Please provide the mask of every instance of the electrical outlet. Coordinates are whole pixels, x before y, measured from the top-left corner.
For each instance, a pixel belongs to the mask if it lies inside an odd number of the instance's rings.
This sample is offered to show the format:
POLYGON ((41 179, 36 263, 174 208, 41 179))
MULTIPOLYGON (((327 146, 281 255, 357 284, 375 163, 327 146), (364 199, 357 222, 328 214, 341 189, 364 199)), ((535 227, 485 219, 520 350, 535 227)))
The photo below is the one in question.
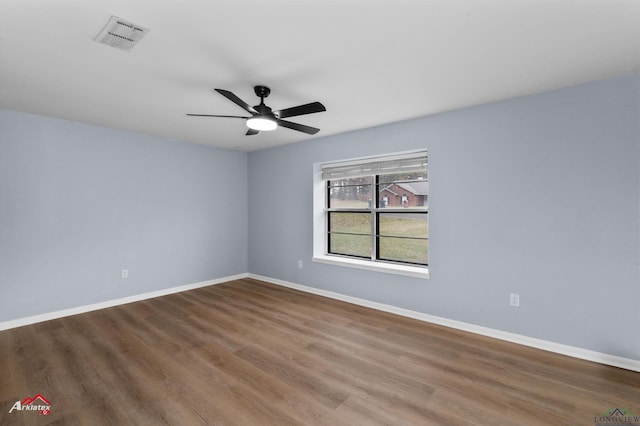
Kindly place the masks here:
POLYGON ((121 272, 121 279, 127 279, 128 277, 128 269, 122 269, 121 272))
POLYGON ((303 264, 302 260, 298 260, 298 268, 301 269, 303 268, 303 264))
POLYGON ((513 293, 511 293, 510 296, 510 306, 517 307, 521 306, 520 305, 520 298, 519 294, 513 293))

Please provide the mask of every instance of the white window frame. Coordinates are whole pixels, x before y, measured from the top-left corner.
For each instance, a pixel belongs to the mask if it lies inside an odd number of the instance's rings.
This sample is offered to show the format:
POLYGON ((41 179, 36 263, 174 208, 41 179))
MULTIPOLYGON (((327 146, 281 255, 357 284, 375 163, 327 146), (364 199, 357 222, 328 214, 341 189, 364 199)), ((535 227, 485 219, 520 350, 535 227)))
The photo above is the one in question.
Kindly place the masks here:
POLYGON ((421 154, 427 154, 425 150, 389 154, 382 156, 356 158, 332 162, 314 163, 313 173, 313 262, 321 263, 380 272, 426 279, 430 279, 429 267, 417 266, 406 264, 390 263, 327 254, 327 243, 328 233, 326 227, 326 182, 322 176, 322 166, 327 164, 338 163, 368 161, 374 161, 395 156, 421 154))

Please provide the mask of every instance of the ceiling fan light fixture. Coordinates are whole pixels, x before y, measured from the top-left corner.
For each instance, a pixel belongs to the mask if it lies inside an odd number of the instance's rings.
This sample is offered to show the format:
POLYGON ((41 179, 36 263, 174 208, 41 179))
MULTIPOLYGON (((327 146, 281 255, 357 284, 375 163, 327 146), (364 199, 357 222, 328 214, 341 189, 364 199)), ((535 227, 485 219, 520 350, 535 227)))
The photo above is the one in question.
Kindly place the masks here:
POLYGON ((260 117, 253 117, 248 119, 247 119, 246 123, 248 128, 259 131, 271 131, 277 129, 277 123, 273 120, 268 118, 260 117))
POLYGON ((250 117, 244 116, 218 115, 206 114, 187 114, 187 116, 212 117, 230 118, 243 119, 249 129, 246 133, 247 136, 258 134, 261 131, 272 131, 279 127, 283 127, 311 135, 318 133, 320 129, 285 120, 283 118, 298 116, 326 111, 326 108, 319 102, 313 102, 306 104, 274 111, 264 103, 264 98, 268 96, 270 92, 269 88, 265 86, 255 86, 254 90, 256 94, 260 99, 260 105, 251 106, 237 96, 233 93, 227 90, 216 88, 213 90, 220 94, 238 106, 251 115, 250 117))

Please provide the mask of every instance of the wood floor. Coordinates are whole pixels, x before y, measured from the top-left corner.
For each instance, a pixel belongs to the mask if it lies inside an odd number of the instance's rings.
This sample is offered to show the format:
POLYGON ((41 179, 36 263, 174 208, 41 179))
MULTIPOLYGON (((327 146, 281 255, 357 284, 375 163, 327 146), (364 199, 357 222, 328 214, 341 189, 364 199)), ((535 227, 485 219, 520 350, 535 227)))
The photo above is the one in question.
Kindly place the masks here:
POLYGON ((227 424, 246 425, 378 425, 594 425, 595 418, 616 406, 640 416, 640 373, 605 366, 429 324, 252 280, 246 279, 0 332, 0 424, 163 425, 227 424), (41 393, 51 404, 50 416, 24 411, 9 412, 15 402, 41 393))

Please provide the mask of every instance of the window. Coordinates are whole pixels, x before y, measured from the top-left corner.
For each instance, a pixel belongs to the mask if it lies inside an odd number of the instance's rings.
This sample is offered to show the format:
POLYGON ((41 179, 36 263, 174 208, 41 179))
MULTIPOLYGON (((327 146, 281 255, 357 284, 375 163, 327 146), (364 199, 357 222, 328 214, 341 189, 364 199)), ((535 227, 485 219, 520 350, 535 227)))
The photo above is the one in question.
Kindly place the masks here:
POLYGON ((313 253, 324 260, 331 259, 347 259, 374 264, 383 268, 389 266, 396 271, 422 269, 423 274, 428 264, 428 184, 426 152, 415 153, 320 165, 321 182, 324 193, 322 211, 317 217, 323 221, 323 253, 313 253))

